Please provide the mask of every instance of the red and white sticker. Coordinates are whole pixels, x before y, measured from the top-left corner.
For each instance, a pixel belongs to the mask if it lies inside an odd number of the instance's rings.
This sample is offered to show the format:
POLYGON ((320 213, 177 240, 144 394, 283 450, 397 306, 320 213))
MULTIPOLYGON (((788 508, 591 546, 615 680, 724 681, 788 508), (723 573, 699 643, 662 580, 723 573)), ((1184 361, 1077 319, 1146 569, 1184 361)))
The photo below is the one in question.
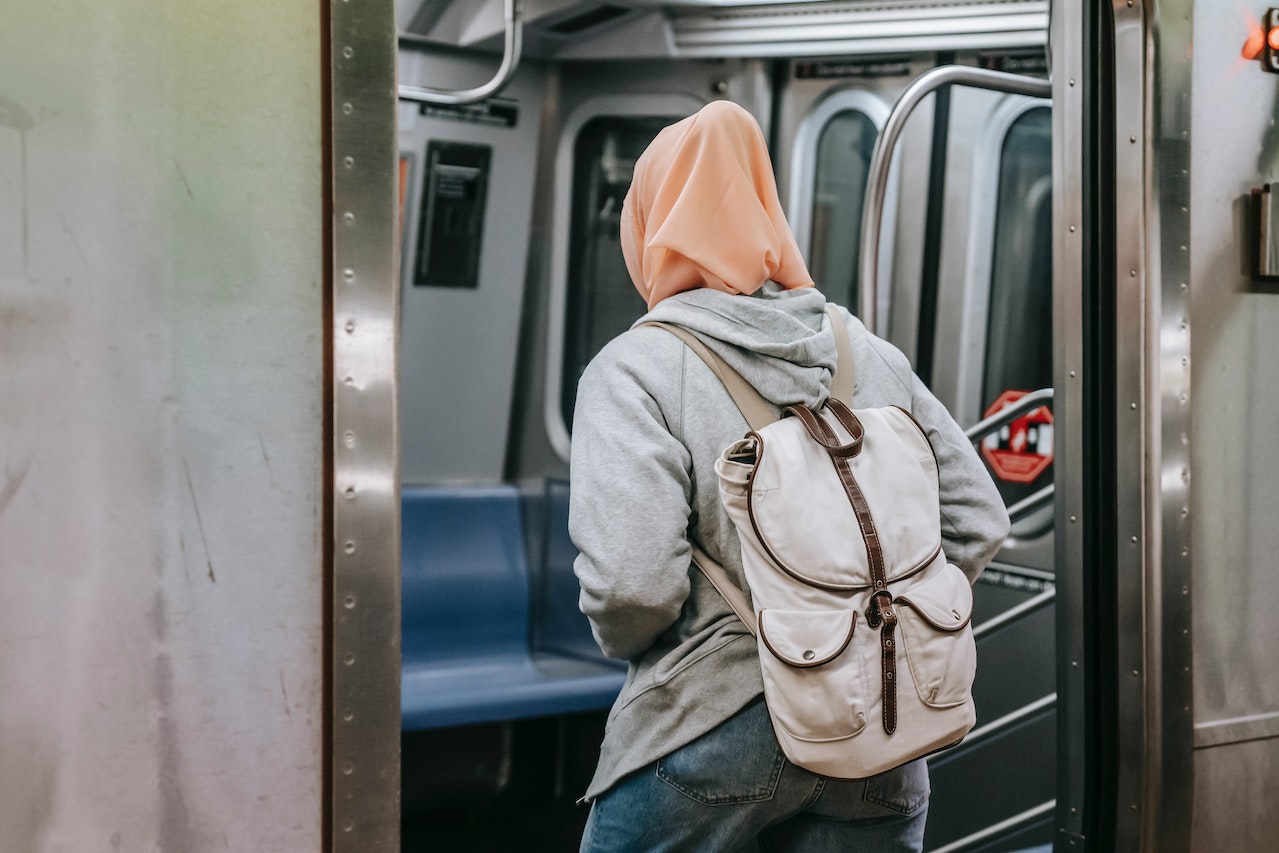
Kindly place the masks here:
MULTIPOLYGON (((1053 456, 1053 419, 1051 411, 1046 407, 1038 407, 988 436, 982 441, 981 452, 997 478, 1006 482, 1031 483, 1052 464, 1053 456)), ((984 415, 989 417, 1029 392, 1019 390, 1003 391, 984 415)))

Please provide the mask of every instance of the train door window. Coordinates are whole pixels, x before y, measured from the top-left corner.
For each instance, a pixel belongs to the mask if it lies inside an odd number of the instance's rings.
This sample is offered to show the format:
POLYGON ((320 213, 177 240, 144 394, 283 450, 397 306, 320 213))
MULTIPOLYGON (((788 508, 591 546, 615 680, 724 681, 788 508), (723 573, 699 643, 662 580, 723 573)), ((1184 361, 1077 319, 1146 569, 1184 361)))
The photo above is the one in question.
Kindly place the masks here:
MULTIPOLYGON (((983 411, 993 407, 1003 394, 1052 387, 1051 110, 1046 106, 1035 106, 1020 112, 1007 128, 1000 149, 986 325, 985 358, 980 392, 983 411)), ((1036 475, 996 474, 1001 491, 1010 505, 1052 482, 1051 466, 1036 475)), ((993 436, 994 443, 1007 440, 1026 445, 1032 455, 1036 447, 1051 455, 1051 423, 1033 415, 1015 436, 993 436)))
MULTIPOLYGON (((877 135, 888 114, 887 105, 874 96, 860 90, 837 91, 820 102, 802 122, 796 135, 790 202, 790 220, 798 242, 807 260, 813 278, 828 297, 856 312, 862 211, 869 165, 877 135)), ((890 249, 882 257, 892 256, 890 249)))
POLYGON ((599 117, 586 124, 579 133, 575 145, 562 390, 560 403, 565 424, 571 424, 578 379, 593 356, 610 340, 625 331, 647 308, 630 278, 620 246, 620 211, 631 182, 636 160, 660 130, 679 117, 599 117))
POLYGON ((860 248, 861 218, 867 171, 878 131, 871 118, 859 110, 845 110, 831 119, 823 130, 817 148, 817 160, 811 214, 810 272, 831 298, 855 312, 857 308, 857 276, 860 248))
POLYGON ((546 404, 545 415, 548 435, 557 452, 566 460, 578 380, 590 361, 608 341, 627 330, 647 309, 627 272, 620 244, 620 210, 633 176, 635 161, 661 129, 697 110, 703 103, 686 95, 636 95, 625 98, 593 99, 583 104, 568 120, 557 160, 557 174, 571 176, 571 185, 557 196, 549 323, 546 404))

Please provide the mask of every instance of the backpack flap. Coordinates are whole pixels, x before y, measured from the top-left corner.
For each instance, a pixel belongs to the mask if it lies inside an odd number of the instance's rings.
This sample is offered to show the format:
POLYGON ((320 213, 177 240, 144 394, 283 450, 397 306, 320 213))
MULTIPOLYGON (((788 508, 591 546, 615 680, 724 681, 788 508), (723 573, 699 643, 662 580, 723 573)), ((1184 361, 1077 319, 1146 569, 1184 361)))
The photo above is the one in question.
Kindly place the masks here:
POLYGON ((948 569, 928 578, 926 582, 919 583, 896 595, 899 611, 906 607, 936 630, 950 632, 962 629, 970 621, 973 603, 972 588, 962 572, 952 565, 948 569))
POLYGON ((819 666, 829 662, 841 654, 852 639, 856 625, 856 611, 840 610, 824 612, 764 610, 759 613, 759 638, 773 656, 792 666, 803 668, 819 666))
POLYGON ((971 702, 971 690, 976 668, 976 650, 971 631, 972 592, 966 577, 956 566, 945 564, 927 573, 928 577, 894 599, 899 620, 902 649, 921 702, 931 708, 949 708, 971 702))
MULTIPOLYGON (((756 537, 765 553, 783 572, 809 585, 826 590, 860 591, 872 586, 870 540, 864 533, 830 452, 811 437, 800 417, 787 418, 758 431, 758 457, 746 485, 749 522, 738 525, 739 532, 756 537)), ((905 412, 891 408, 856 411, 864 431, 859 451, 845 460, 868 507, 887 582, 906 578, 928 566, 940 554, 941 538, 937 480, 928 443, 905 412), (927 453, 928 467, 917 461, 927 453)), ((854 438, 828 410, 816 413, 829 427, 841 445, 854 443, 854 438)), ((721 491, 741 489, 741 473, 730 464, 721 466, 721 491), (724 478, 731 471, 737 475, 732 483, 724 478)))
POLYGON ((858 620, 855 610, 795 610, 765 609, 759 612, 759 653, 767 705, 779 739, 787 756, 802 762, 806 756, 826 754, 831 743, 851 739, 864 730, 868 721, 866 692, 861 677, 861 658, 853 639, 858 620))

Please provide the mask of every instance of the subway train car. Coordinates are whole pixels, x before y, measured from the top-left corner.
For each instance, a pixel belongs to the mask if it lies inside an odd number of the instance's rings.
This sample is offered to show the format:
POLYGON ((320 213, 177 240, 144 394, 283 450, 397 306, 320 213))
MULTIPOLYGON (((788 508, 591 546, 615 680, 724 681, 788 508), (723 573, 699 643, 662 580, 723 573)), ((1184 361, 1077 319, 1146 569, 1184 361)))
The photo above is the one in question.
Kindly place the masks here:
POLYGON ((969 433, 1009 505, 1013 532, 974 588, 977 726, 961 744, 931 757, 930 852, 1269 850, 1279 829, 1279 646, 1275 456, 1263 447, 1279 415, 1279 201, 1279 12, 1254 1, 1054 0, 348 0, 180 5, 12 2, 0 28, 0 568, 0 848, 7 850, 574 850, 588 809, 580 804, 626 664, 602 656, 579 610, 567 516, 575 384, 590 358, 645 311, 622 262, 617 219, 637 156, 661 128, 720 98, 750 110, 766 134, 787 216, 819 288, 899 348, 969 433))

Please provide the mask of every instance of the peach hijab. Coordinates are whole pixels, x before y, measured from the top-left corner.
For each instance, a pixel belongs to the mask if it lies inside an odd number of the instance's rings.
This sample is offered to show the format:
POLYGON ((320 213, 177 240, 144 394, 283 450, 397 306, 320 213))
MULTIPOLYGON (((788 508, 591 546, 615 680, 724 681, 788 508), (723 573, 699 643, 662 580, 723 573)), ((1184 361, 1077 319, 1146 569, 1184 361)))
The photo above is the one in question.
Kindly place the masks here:
POLYGON ((667 296, 704 286, 731 294, 752 293, 770 279, 788 289, 814 286, 781 207, 766 145, 760 126, 749 112, 730 101, 714 101, 691 116, 663 129, 640 157, 621 211, 621 243, 629 275, 650 309, 667 296))

